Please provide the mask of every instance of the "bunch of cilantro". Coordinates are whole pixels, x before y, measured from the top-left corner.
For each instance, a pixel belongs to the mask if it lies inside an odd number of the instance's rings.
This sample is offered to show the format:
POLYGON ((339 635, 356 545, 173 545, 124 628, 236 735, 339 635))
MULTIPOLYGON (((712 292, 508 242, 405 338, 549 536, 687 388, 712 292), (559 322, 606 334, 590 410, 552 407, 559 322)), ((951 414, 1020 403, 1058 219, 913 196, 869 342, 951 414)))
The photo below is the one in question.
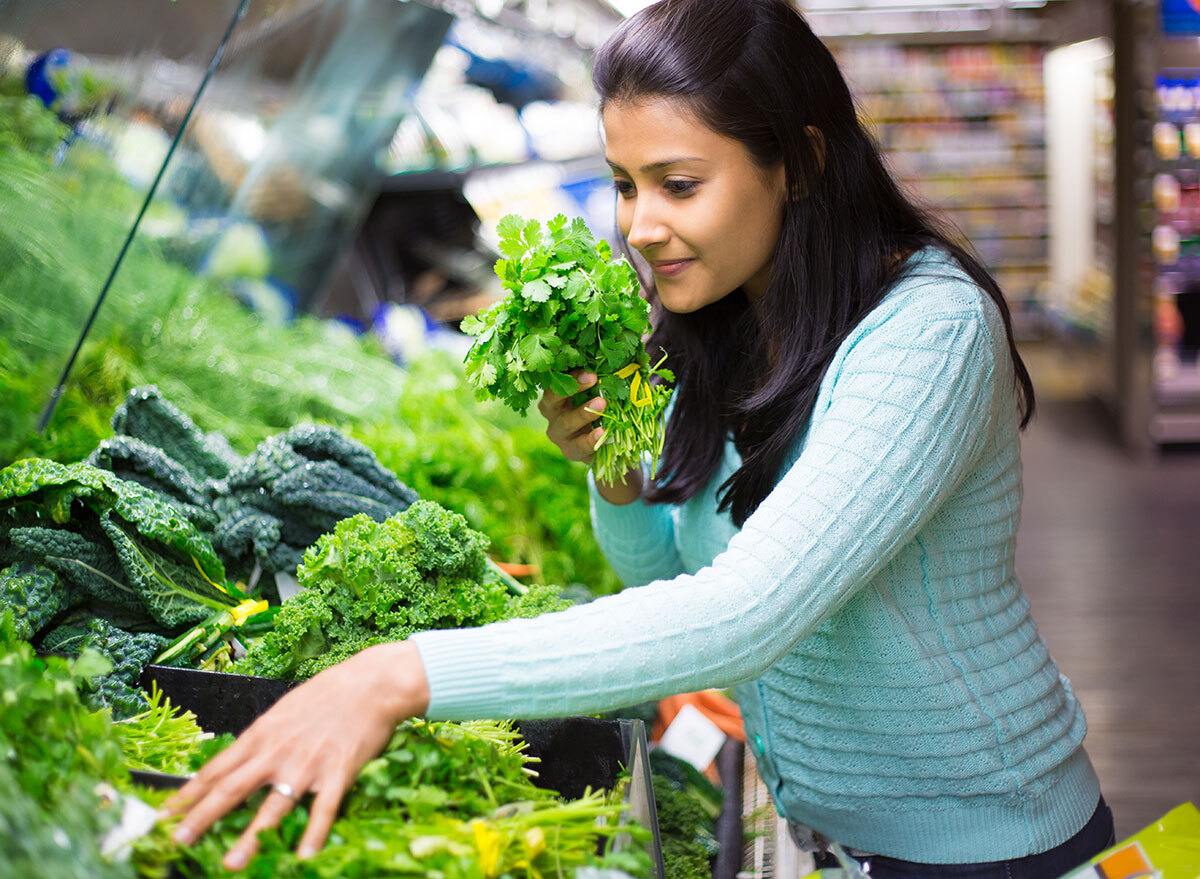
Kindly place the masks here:
POLYGON ((579 391, 571 372, 583 368, 597 374, 599 392, 607 404, 601 416, 605 432, 590 465, 598 480, 611 485, 621 480, 628 471, 639 467, 646 452, 656 461, 663 444, 663 417, 674 376, 661 366, 665 356, 653 365, 641 339, 649 330, 649 303, 641 297, 636 272, 625 259, 615 259, 607 242, 596 242, 583 220, 558 215, 545 225, 509 214, 499 224, 501 258, 494 268, 508 295, 478 316, 464 318, 462 330, 476 339, 466 358, 466 374, 479 399, 497 398, 522 414, 544 389, 567 397, 579 391))

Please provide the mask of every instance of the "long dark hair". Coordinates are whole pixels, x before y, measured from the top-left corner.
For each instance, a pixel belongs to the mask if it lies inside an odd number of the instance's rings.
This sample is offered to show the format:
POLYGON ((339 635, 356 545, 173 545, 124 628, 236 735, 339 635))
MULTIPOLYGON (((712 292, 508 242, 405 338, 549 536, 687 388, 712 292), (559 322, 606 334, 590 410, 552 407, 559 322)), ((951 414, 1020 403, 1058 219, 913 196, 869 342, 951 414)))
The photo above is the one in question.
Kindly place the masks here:
POLYGON ((732 433, 743 464, 720 488, 720 508, 740 527, 776 484, 786 456, 807 425, 824 374, 839 345, 897 281, 903 271, 903 256, 930 245, 945 249, 995 302, 1003 317, 1016 376, 1023 429, 1034 412, 1034 388, 1013 340, 1010 313, 998 284, 974 255, 955 243, 940 224, 906 197, 885 167, 878 146, 858 120, 852 96, 832 55, 788 0, 662 0, 623 22, 596 54, 592 79, 603 105, 649 97, 676 98, 713 130, 740 141, 763 169, 783 163, 788 191, 780 236, 767 289, 753 307, 740 289, 691 314, 666 312, 650 286, 654 325, 649 350, 666 349, 678 383, 658 478, 646 496, 653 502, 680 503, 704 489, 721 462, 726 438, 732 433))

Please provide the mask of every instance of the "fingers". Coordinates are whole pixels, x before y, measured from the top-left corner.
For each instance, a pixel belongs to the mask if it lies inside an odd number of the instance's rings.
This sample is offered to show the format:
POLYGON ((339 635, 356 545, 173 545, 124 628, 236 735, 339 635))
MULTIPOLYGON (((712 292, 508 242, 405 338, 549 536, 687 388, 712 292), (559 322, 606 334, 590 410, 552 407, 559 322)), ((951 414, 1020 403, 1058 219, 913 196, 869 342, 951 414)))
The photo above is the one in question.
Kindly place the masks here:
POLYGON ((263 802, 251 823, 234 846, 224 857, 224 866, 230 870, 242 870, 259 848, 258 833, 265 829, 274 827, 296 806, 296 800, 272 790, 263 802))
POLYGON ((162 811, 170 815, 180 814, 205 795, 218 779, 232 772, 247 761, 253 752, 257 741, 254 724, 231 745, 208 762, 182 787, 162 804, 162 811))
POLYGON ((272 769, 268 761, 260 760, 243 765, 197 793, 183 820, 172 835, 175 841, 184 844, 190 844, 201 836, 217 820, 243 802, 269 780, 272 769))
MULTIPOLYGON (((547 389, 538 402, 539 411, 549 419, 556 413, 561 410, 570 398, 561 396, 547 389)), ((598 377, 594 374, 579 369, 570 374, 576 379, 580 391, 585 390, 596 384, 598 377)))
POLYGON ((334 776, 320 785, 311 807, 308 825, 296 852, 301 859, 312 856, 324 845, 331 827, 335 819, 340 802, 347 786, 346 777, 342 776, 334 776))

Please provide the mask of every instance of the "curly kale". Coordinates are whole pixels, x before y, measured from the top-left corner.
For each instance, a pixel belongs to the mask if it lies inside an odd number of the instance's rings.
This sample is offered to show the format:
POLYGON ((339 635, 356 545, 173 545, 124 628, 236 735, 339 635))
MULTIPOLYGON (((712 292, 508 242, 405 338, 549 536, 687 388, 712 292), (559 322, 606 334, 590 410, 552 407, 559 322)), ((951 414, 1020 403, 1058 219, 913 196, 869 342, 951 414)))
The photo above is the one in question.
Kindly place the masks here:
POLYGON ((667 778, 656 773, 652 777, 653 788, 659 831, 661 839, 666 879, 707 879, 712 875, 710 859, 717 855, 717 846, 713 831, 713 819, 700 800, 686 790, 679 789, 667 778))
POLYGON ((190 418, 163 397, 156 386, 151 385, 132 389, 113 415, 112 426, 116 434, 133 437, 158 448, 169 458, 183 467, 195 481, 201 483, 208 478, 222 478, 240 463, 240 459, 220 434, 203 434, 195 425, 190 418))
POLYGON ((500 578, 487 566, 486 538, 468 527, 464 518, 429 501, 420 501, 380 524, 363 513, 344 520, 308 550, 297 574, 305 590, 287 601, 276 616, 273 630, 251 648, 239 671, 273 677, 307 678, 373 644, 399 640, 421 630, 477 626, 519 615, 527 616, 564 607, 547 588, 535 589, 517 599, 509 596, 500 578))
POLYGON ((673 837, 665 837, 661 839, 665 879, 712 879, 712 870, 709 858, 703 845, 697 842, 684 840, 673 837))
POLYGON ((42 565, 26 562, 20 562, 0 571, 0 615, 6 608, 12 612, 17 636, 23 640, 30 640, 67 606, 67 597, 54 571, 42 565))

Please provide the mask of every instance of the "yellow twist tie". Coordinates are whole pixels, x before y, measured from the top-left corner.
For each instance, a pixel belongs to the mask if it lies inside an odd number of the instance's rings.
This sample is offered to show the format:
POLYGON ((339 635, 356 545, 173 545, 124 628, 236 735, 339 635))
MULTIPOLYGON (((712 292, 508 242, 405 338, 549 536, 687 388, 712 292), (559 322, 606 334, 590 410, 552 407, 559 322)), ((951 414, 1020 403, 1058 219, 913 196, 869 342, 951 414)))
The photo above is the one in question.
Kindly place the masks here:
POLYGON ((234 627, 241 627, 251 617, 268 609, 269 605, 267 601, 263 600, 246 599, 238 605, 231 609, 230 613, 233 618, 234 623, 234 627))
POLYGON ((653 402, 653 396, 648 382, 643 382, 639 365, 631 362, 616 373, 617 378, 625 378, 633 376, 630 386, 630 398, 633 405, 640 408, 649 405, 653 402), (639 390, 643 392, 643 396, 639 397, 639 390))

